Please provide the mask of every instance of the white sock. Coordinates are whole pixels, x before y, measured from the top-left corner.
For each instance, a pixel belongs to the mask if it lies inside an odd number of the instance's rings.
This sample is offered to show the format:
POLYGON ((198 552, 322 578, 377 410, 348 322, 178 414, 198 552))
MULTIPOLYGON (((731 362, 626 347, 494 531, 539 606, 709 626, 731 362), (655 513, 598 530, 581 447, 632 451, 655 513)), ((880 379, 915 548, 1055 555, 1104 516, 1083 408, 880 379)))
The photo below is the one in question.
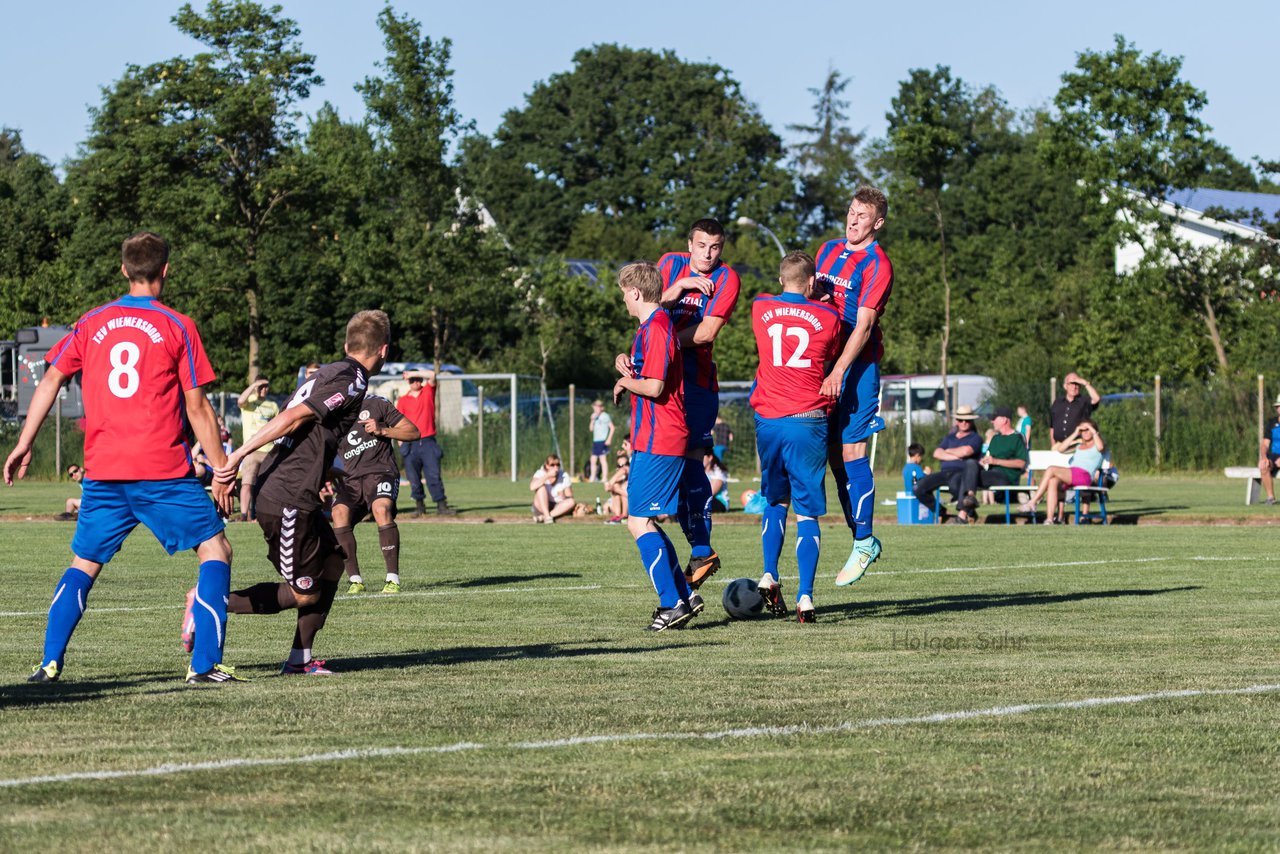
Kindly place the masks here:
POLYGON ((350 583, 363 583, 362 575, 357 574, 350 576, 350 583))
POLYGON ((301 649, 293 648, 290 652, 288 664, 296 666, 301 666, 306 664, 312 660, 312 652, 311 648, 301 649))
POLYGON ((398 573, 386 573, 386 581, 389 583, 394 583, 398 584, 400 580, 398 573))

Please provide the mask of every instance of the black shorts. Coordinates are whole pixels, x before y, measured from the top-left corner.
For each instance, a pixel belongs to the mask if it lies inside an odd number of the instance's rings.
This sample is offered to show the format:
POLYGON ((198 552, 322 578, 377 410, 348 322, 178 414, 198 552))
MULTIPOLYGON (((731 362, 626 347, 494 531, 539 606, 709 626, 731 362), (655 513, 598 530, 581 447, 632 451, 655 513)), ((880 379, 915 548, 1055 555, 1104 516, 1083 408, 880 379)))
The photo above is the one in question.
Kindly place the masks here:
POLYGON ((257 519, 268 546, 268 558, 281 576, 297 591, 304 594, 318 591, 318 585, 327 561, 335 555, 340 561, 345 557, 331 526, 321 510, 305 510, 289 507, 261 506, 257 506, 257 519))
POLYGON ((400 484, 399 473, 376 472, 371 474, 342 478, 336 487, 334 502, 350 508, 352 519, 351 524, 355 525, 367 514, 375 500, 386 499, 390 501, 394 512, 400 484))
POLYGON ((1267 457, 1269 461, 1271 473, 1274 475, 1280 470, 1280 455, 1268 454, 1267 457))

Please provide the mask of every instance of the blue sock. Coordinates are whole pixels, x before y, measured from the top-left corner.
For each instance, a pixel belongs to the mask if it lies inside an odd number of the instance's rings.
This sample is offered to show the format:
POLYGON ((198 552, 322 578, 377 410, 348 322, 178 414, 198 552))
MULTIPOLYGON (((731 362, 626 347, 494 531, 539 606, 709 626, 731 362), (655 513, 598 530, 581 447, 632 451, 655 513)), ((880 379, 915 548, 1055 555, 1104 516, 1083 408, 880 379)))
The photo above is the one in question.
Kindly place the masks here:
POLYGON ((677 550, 662 526, 654 524, 663 540, 664 547, 667 551, 668 565, 672 574, 673 583, 680 600, 687 601, 692 591, 679 561, 677 550))
POLYGON ((205 673, 222 662, 230 581, 230 566, 222 561, 210 560, 200 564, 195 601, 192 609, 195 625, 195 641, 190 668, 197 673, 205 673))
POLYGON ((784 540, 788 509, 788 505, 768 505, 763 512, 761 538, 764 572, 778 580, 778 563, 784 540))
POLYGON ((80 569, 68 568, 58 583, 49 611, 41 666, 55 662, 61 670, 68 643, 86 607, 88 593, 95 581, 80 569))
POLYGON ((639 537, 636 541, 645 570, 658 595, 660 608, 673 608, 680 601, 671 575, 663 536, 655 532, 648 532, 639 537))
POLYGON ((850 501, 853 507, 852 516, 855 540, 861 540, 872 535, 872 520, 875 504, 875 489, 873 476, 868 458, 865 457, 844 463, 849 483, 848 489, 850 501))
POLYGON ((712 495, 709 480, 700 460, 685 458, 681 482, 681 490, 685 505, 685 513, 680 518, 682 528, 692 548, 692 557, 704 557, 713 553, 710 543, 711 515, 709 511, 712 495))
POLYGON ((820 552, 820 542, 821 538, 820 525, 816 519, 802 519, 797 522, 796 554, 799 572, 799 582, 797 592, 797 602, 802 595, 813 596, 814 584, 820 552))

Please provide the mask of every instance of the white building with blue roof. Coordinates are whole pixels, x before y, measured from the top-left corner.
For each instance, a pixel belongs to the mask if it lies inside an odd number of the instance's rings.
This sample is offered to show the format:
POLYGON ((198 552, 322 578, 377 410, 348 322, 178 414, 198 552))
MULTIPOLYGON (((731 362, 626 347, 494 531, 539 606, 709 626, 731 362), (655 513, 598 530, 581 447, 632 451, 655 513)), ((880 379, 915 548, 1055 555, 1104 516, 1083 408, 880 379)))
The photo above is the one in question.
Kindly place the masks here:
MULTIPOLYGON (((1173 192, 1156 206, 1160 212, 1172 220, 1174 237, 1196 249, 1267 237, 1261 223, 1275 221, 1280 214, 1280 194, 1193 188, 1173 192), (1217 216, 1210 216, 1207 212, 1214 212, 1217 216)), ((1115 257, 1116 274, 1127 274, 1136 270, 1148 252, 1148 245, 1140 240, 1118 245, 1115 257)))

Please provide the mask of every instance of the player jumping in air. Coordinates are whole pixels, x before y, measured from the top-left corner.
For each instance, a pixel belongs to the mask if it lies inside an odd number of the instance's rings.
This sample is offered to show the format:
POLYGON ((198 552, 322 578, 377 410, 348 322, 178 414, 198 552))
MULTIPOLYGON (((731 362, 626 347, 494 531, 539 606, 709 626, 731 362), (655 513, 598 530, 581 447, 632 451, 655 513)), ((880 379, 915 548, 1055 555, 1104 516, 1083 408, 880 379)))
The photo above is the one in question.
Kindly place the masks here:
POLYGON ((678 520, 691 546, 691 557, 684 573, 694 591, 694 610, 701 610, 702 600, 696 591, 703 581, 718 570, 721 560, 711 545, 711 488, 702 460, 713 445, 712 433, 719 407, 717 374, 713 354, 714 341, 736 308, 740 287, 738 275, 721 260, 725 237, 724 227, 715 219, 700 219, 690 228, 687 253, 668 253, 659 260, 658 267, 665 288, 661 296, 661 305, 670 311, 683 356, 683 392, 689 438, 681 481, 681 497, 678 520))
POLYGON ((627 526, 636 542, 642 562, 660 600, 648 630, 658 632, 683 626, 696 614, 689 601, 693 593, 680 566, 674 545, 653 518, 676 513, 688 439, 684 408, 681 363, 671 317, 658 305, 662 290, 662 279, 654 266, 644 262, 627 265, 619 273, 619 284, 627 311, 640 322, 630 353, 616 356, 615 367, 621 376, 612 393, 617 404, 625 391, 632 393, 631 440, 633 451, 627 489, 629 512, 627 526))
POLYGON ((362 410, 369 375, 379 370, 385 358, 390 336, 390 323, 384 311, 370 310, 356 313, 346 325, 345 359, 323 366, 296 390, 285 409, 228 458, 225 465, 216 467, 215 483, 232 484, 241 460, 256 448, 274 442, 274 447, 261 467, 255 495, 258 520, 268 547, 268 557, 283 579, 282 583, 263 582, 232 593, 227 610, 237 614, 273 614, 297 608, 297 626, 290 654, 282 669, 282 674, 331 675, 323 661, 312 658, 313 641, 327 619, 343 570, 343 554, 330 523, 323 515, 320 494, 340 443, 353 429, 362 410))
POLYGON ((778 570, 789 505, 794 505, 797 517, 796 548, 799 577, 796 602, 797 618, 802 624, 816 621, 813 597, 821 534, 818 519, 826 512, 825 475, 828 441, 828 416, 834 399, 821 393, 827 364, 836 356, 839 346, 840 318, 833 306, 810 299, 815 286, 813 258, 797 251, 785 256, 780 267, 781 295, 759 295, 751 304, 752 327, 760 360, 749 401, 755 413, 757 448, 761 464, 761 492, 769 502, 763 513, 761 540, 765 570, 758 587, 771 613, 785 615, 778 570))
MULTIPOLYGON (((72 544, 73 560, 58 583, 49 612, 42 659, 28 681, 53 683, 61 677, 67 645, 86 607, 88 594, 99 573, 119 550, 130 531, 140 523, 150 529, 169 554, 194 548, 200 561, 198 580, 191 597, 197 636, 186 681, 193 684, 241 681, 222 663, 232 551, 223 531, 225 524, 194 474, 186 430, 188 425, 214 465, 225 465, 216 416, 201 388, 216 379, 192 320, 159 302, 169 270, 167 242, 157 234, 142 231, 123 241, 121 270, 130 283, 128 295, 87 312, 47 354, 48 368, 32 399, 26 423, 3 471, 6 484, 25 476, 34 441, 62 386, 80 371, 85 407, 85 473, 81 508, 72 544)), ((215 497, 225 514, 231 511, 230 482, 215 487, 215 497)))
POLYGON ((399 558, 400 536, 395 517, 400 475, 391 440, 412 441, 420 437, 417 427, 388 400, 378 395, 366 395, 355 426, 341 441, 339 453, 345 474, 338 484, 332 510, 335 536, 345 555, 345 566, 350 582, 348 595, 366 592, 360 571, 353 528, 371 511, 378 528, 378 538, 386 569, 386 578, 382 593, 400 593, 399 558))
POLYGON ((855 193, 847 213, 845 236, 823 243, 816 256, 816 278, 819 289, 840 313, 842 329, 842 350, 820 388, 824 395, 839 398, 832 414, 830 462, 846 521, 854 535, 854 547, 835 582, 842 586, 858 581, 881 553, 881 544, 872 532, 872 518, 875 502, 874 481, 867 454, 868 439, 885 426, 878 414, 880 373, 879 364, 884 351, 878 322, 892 290, 892 266, 876 239, 887 214, 887 199, 881 190, 864 186, 855 193))

